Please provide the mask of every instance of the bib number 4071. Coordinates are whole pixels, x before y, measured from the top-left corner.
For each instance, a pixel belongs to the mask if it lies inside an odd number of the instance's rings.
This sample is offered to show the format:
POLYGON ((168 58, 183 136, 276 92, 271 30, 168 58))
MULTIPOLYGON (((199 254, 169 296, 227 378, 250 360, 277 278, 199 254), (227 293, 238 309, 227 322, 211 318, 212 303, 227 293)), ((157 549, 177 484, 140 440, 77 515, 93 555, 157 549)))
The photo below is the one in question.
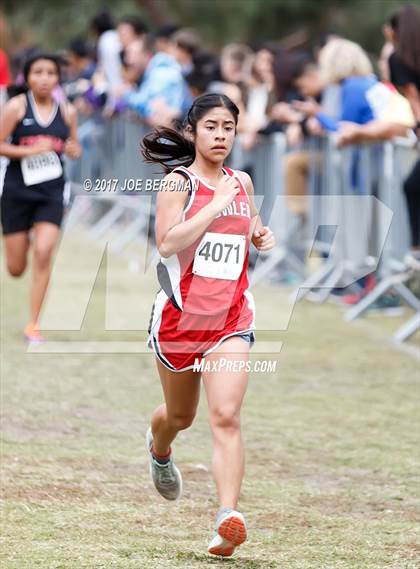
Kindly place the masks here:
POLYGON ((193 266, 193 273, 201 276, 231 280, 237 280, 242 272, 245 251, 246 237, 242 235, 215 233, 207 232, 197 248, 195 255, 193 266))

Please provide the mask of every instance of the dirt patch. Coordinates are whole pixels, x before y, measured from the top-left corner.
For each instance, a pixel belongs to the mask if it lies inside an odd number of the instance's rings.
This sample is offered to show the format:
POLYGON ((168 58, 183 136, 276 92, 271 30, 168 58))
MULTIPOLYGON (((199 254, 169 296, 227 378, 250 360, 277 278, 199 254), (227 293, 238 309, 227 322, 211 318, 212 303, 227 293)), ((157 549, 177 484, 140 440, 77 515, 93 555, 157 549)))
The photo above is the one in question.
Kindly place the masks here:
POLYGON ((139 415, 125 411, 119 412, 113 410, 96 408, 63 408, 59 420, 55 417, 60 410, 55 405, 51 410, 51 422, 44 421, 49 414, 48 409, 44 414, 44 418, 37 423, 31 418, 30 422, 23 418, 19 421, 15 416, 3 415, 1 423, 4 436, 12 441, 21 442, 27 442, 37 438, 47 438, 72 435, 77 436, 84 436, 90 433, 89 423, 99 426, 113 426, 118 433, 131 434, 138 433, 139 437, 146 427, 142 422, 139 415))
POLYGON ((56 484, 48 484, 40 486, 28 486, 12 485, 2 488, 2 498, 7 501, 13 501, 36 502, 46 501, 50 502, 55 501, 59 502, 66 501, 85 501, 98 498, 103 496, 99 489, 91 486, 82 486, 78 484, 70 484, 58 483, 56 484))
POLYGON ((418 516, 418 510, 414 505, 394 500, 380 500, 372 501, 361 497, 357 499, 341 494, 331 495, 322 494, 318 495, 303 495, 299 496, 299 504, 304 508, 308 510, 316 511, 326 516, 351 516, 359 517, 363 519, 380 520, 391 516, 395 519, 396 516, 404 518, 407 521, 415 521, 418 516))
POLYGON ((41 439, 56 438, 60 436, 66 436, 73 435, 78 436, 83 434, 84 429, 80 425, 74 426, 76 425, 67 424, 63 421, 46 425, 36 425, 25 422, 18 422, 12 418, 4 417, 2 421, 2 430, 4 438, 13 442, 30 442, 36 439, 41 439))
POLYGON ((13 485, 3 486, 0 494, 5 501, 16 502, 50 502, 65 503, 76 502, 86 504, 93 501, 110 502, 115 502, 127 504, 142 505, 150 503, 150 497, 149 493, 144 491, 144 484, 139 483, 138 485, 122 484, 88 484, 83 485, 75 483, 60 483, 28 486, 18 485, 13 485))

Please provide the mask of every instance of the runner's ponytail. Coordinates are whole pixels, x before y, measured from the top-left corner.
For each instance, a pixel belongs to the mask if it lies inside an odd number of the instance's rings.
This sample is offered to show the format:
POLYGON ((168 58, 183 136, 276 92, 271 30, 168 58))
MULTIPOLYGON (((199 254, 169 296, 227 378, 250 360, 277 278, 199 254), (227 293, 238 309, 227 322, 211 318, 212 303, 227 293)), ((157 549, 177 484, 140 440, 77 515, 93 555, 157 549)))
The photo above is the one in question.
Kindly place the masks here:
POLYGON ((162 128, 155 129, 155 130, 143 138, 141 149, 146 162, 160 164, 166 174, 176 167, 181 165, 187 167, 194 161, 195 155, 195 147, 194 143, 186 138, 182 133, 170 128, 162 128))

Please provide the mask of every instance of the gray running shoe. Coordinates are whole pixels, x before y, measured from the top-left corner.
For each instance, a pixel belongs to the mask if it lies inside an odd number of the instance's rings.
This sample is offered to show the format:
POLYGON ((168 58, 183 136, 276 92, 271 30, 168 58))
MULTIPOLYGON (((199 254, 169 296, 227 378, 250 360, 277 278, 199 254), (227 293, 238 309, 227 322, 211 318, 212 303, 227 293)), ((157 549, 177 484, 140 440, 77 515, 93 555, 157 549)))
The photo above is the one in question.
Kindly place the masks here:
POLYGON ((241 545, 247 539, 247 529, 245 520, 243 514, 230 508, 223 508, 217 515, 212 538, 208 546, 208 552, 214 555, 229 557, 234 553, 235 548, 241 545))
POLYGON ((175 500, 179 499, 182 493, 182 477, 180 472, 175 465, 171 456, 167 464, 161 464, 154 458, 152 453, 153 437, 151 427, 149 427, 146 434, 146 444, 150 459, 150 473, 155 487, 159 494, 168 500, 175 500))

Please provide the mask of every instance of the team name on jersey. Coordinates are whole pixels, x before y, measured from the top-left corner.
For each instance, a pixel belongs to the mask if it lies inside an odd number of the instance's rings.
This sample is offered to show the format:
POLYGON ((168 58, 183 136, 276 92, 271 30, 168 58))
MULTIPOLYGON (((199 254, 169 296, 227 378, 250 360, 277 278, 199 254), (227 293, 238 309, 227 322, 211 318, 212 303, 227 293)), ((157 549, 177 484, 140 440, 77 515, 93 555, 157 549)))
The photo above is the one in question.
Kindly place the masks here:
POLYGON ((19 145, 24 145, 24 146, 36 144, 38 142, 43 139, 50 139, 53 144, 53 150, 57 152, 62 152, 64 147, 64 141, 59 138, 52 135, 47 134, 43 135, 38 135, 24 136, 20 137, 19 141, 19 145))
POLYGON ((216 218, 223 216, 240 216, 244 217, 251 218, 250 207, 248 203, 243 201, 238 202, 234 201, 218 214, 216 218))

